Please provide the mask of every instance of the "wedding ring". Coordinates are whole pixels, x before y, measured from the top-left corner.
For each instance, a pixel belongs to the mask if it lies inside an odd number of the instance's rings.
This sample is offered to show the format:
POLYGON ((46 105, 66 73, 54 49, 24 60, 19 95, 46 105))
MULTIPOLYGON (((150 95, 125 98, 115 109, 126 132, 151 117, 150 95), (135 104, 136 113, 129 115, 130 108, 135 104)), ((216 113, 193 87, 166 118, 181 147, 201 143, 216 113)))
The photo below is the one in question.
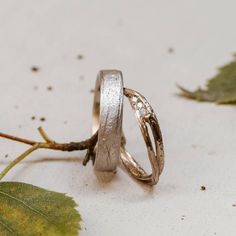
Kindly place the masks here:
POLYGON ((115 70, 103 70, 98 73, 95 89, 95 92, 93 110, 93 133, 98 132, 98 140, 96 148, 96 156, 94 166, 95 171, 107 172, 115 172, 120 156, 122 129, 123 107, 123 79, 121 71, 115 70))
POLYGON ((123 164, 130 174, 135 178, 139 180, 148 184, 153 185, 157 183, 159 179, 159 177, 163 170, 164 166, 164 150, 162 136, 158 121, 154 112, 152 108, 145 98, 139 93, 133 90, 125 88, 124 91, 124 95, 128 98, 132 108, 134 111, 139 124, 140 129, 146 145, 149 159, 151 164, 152 172, 151 174, 147 174, 146 172, 131 155, 127 151, 125 147, 125 143, 122 144, 121 151, 121 155, 120 157, 123 164), (153 136, 153 142, 150 136, 150 132, 153 136))

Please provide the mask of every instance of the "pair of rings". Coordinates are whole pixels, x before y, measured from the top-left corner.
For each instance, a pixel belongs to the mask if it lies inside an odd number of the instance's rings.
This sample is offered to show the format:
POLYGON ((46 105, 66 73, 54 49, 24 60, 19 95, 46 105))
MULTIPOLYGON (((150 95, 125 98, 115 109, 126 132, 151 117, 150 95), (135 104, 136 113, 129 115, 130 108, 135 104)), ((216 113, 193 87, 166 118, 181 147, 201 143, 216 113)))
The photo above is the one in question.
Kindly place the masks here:
POLYGON ((93 112, 93 133, 98 132, 98 140, 96 148, 96 156, 94 166, 95 171, 104 172, 115 172, 119 161, 119 159, 131 176, 140 181, 150 185, 153 185, 157 183, 164 167, 164 151, 161 131, 155 114, 151 106, 147 101, 144 96, 137 92, 128 88, 124 88, 122 72, 117 70, 103 70, 98 73, 95 89, 93 112), (122 130, 123 110, 123 100, 124 96, 127 97, 136 116, 143 138, 145 142, 149 159, 151 165, 152 173, 148 174, 139 164, 126 149, 125 145, 126 143, 124 134, 122 130), (154 136, 152 139, 150 135, 154 136))

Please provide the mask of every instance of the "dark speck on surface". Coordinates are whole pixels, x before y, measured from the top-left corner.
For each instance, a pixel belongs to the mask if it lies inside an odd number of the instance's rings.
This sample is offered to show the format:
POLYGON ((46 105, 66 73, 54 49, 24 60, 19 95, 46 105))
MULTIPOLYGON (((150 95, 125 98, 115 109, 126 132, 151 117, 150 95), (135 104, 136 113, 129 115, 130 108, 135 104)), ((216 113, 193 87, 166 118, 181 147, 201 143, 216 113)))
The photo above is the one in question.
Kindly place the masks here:
POLYGON ((168 49, 168 53, 170 54, 174 53, 174 48, 170 47, 168 49))
POLYGON ((35 120, 36 118, 37 117, 33 116, 32 115, 31 120, 35 120))
POLYGON ((79 77, 80 80, 84 80, 84 76, 82 75, 80 76, 79 77))
POLYGON ((201 186, 201 191, 205 191, 206 189, 206 187, 205 186, 201 186))
POLYGON ((78 61, 79 60, 83 60, 84 59, 84 55, 80 54, 77 56, 78 61))
POLYGON ((52 91, 53 89, 53 87, 52 86, 48 86, 47 89, 48 91, 52 91))
POLYGON ((91 88, 90 93, 94 93, 95 91, 96 90, 92 89, 91 88))
POLYGON ((6 153, 5 158, 8 158, 9 156, 9 154, 7 154, 6 153))
POLYGON ((41 122, 45 122, 46 120, 46 118, 42 117, 40 119, 41 122))
POLYGON ((35 66, 32 66, 31 69, 32 72, 38 72, 39 71, 39 67, 35 66))

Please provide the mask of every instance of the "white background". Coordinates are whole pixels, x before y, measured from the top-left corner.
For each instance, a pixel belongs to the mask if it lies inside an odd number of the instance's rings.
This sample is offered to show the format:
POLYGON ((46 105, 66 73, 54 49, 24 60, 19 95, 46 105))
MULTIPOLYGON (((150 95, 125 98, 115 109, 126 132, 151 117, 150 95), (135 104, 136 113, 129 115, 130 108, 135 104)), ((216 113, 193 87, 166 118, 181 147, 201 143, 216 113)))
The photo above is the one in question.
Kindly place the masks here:
MULTIPOLYGON (((165 169, 158 185, 151 189, 135 182, 121 168, 110 184, 99 183, 90 164, 85 168, 81 163, 84 152, 66 153, 47 151, 38 151, 9 173, 5 179, 9 181, 22 181, 60 192, 66 192, 78 202, 83 219, 82 236, 116 236, 120 235, 153 236, 187 236, 236 235, 236 207, 231 206, 236 203, 236 163, 235 130, 236 110, 234 106, 218 106, 213 104, 190 101, 177 97, 176 83, 191 89, 203 84, 216 73, 216 68, 230 61, 236 49, 235 12, 236 4, 234 0, 219 1, 213 0, 182 0, 178 1, 164 0, 111 1, 83 0, 0 0, 0 131, 27 138, 40 139, 36 129, 39 125, 43 126, 50 136, 58 141, 77 141, 90 137, 91 127, 91 110, 93 95, 90 91, 94 86, 96 75, 99 69, 122 69, 126 86, 137 90, 146 96, 157 113, 162 130, 165 143, 166 162, 165 169), (40 68, 39 73, 33 73, 30 69, 34 64, 40 68), (77 54, 83 54, 85 59, 77 60, 77 54), (39 121, 40 116, 47 118, 44 123, 39 121), (207 187, 205 192, 200 190, 201 184, 207 187), (168 48, 174 48, 174 53, 168 53, 168 48), (47 90, 47 86, 54 86, 52 91, 47 90), (36 120, 32 121, 30 116, 36 116, 36 120)), ((148 166, 145 148, 140 145, 141 136, 129 106, 125 107, 125 130, 128 137, 129 149, 144 165, 148 166)), ((26 146, 0 139, 1 169, 11 160, 27 148, 26 146), (3 158, 8 152, 9 158, 3 158)))

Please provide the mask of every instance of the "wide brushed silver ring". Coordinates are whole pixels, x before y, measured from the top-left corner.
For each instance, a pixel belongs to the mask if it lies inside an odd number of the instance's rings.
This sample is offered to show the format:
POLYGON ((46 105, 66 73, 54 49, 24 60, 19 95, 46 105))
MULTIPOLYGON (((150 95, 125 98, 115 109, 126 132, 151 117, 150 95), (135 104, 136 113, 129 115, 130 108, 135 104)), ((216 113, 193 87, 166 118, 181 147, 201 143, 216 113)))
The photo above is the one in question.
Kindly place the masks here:
POLYGON ((117 70, 101 70, 98 75, 96 82, 94 99, 93 112, 93 133, 98 132, 98 140, 96 148, 96 156, 94 166, 95 171, 107 172, 115 172, 119 161, 121 144, 122 130, 123 108, 123 79, 122 72, 117 70))
POLYGON ((149 159, 151 164, 152 170, 151 174, 146 173, 146 172, 130 154, 125 147, 125 142, 122 143, 121 152, 121 160, 123 164, 129 173, 136 179, 148 184, 153 185, 157 183, 159 179, 159 177, 163 170, 164 166, 164 149, 161 131, 155 114, 151 106, 147 101, 144 96, 137 92, 133 90, 125 88, 124 91, 124 95, 129 99, 131 106, 134 111, 144 140, 146 145, 149 159), (152 135, 153 139, 149 136, 152 135))

